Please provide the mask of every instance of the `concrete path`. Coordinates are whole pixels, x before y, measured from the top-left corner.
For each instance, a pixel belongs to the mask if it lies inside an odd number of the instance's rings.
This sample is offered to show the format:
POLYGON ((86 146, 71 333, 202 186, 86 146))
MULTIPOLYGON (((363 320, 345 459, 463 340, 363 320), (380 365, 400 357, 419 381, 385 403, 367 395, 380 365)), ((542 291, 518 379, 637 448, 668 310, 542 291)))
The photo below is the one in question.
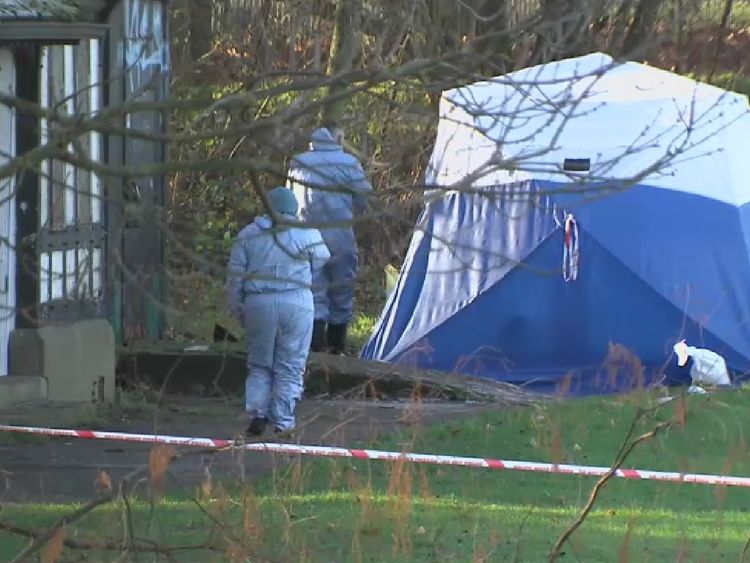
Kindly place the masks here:
MULTIPOLYGON (((151 445, 108 441, 57 439, 32 439, 24 436, 0 434, 0 502, 70 502, 90 499, 95 493, 94 483, 99 470, 105 470, 114 481, 147 462, 151 445)), ((91 406, 73 405, 33 405, 0 411, 0 424, 10 424, 107 430, 217 438, 231 438, 245 432, 246 424, 239 402, 229 403, 215 399, 171 398, 159 411, 149 404, 116 408, 107 413, 95 412, 91 406)), ((425 424, 442 420, 455 419, 500 406, 453 403, 365 402, 338 400, 304 400, 299 407, 299 443, 359 447, 365 446, 380 435, 398 433, 405 442, 425 424)), ((169 489, 175 491, 185 486, 193 492, 210 471, 213 479, 256 479, 264 476, 284 462, 283 457, 253 452, 193 455, 175 462, 170 469, 169 489)))

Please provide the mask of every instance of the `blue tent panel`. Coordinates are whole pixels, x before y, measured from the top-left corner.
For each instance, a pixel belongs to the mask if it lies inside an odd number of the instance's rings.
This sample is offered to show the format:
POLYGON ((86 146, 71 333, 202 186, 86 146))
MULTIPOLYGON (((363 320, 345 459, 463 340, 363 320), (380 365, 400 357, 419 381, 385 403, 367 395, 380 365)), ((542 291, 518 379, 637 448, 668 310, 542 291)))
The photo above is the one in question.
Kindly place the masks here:
MULTIPOLYGON (((366 346, 371 351, 369 355, 373 357, 377 350, 390 350, 395 346, 400 336, 406 329, 410 316, 404 312, 413 312, 418 304, 425 281, 425 275, 412 275, 410 276, 399 276, 392 298, 388 301, 382 318, 388 321, 381 321, 384 325, 382 330, 374 332, 366 346)), ((425 210, 417 223, 423 226, 423 230, 418 230, 415 234, 412 243, 415 249, 407 259, 403 267, 412 272, 426 272, 428 267, 428 261, 432 239, 430 232, 433 226, 432 214, 425 210)))
POLYGON ((541 189, 535 182, 525 181, 506 185, 490 191, 451 192, 428 203, 415 233, 395 290, 387 302, 373 336, 363 351, 363 357, 385 359, 396 350, 411 343, 458 312, 480 294, 490 288, 521 262, 555 229, 554 206, 550 198, 530 196, 541 189))
MULTIPOLYGON (((565 283, 560 275, 542 275, 523 266, 517 268, 500 283, 425 336, 421 341, 393 360, 400 363, 482 376, 526 386, 536 391, 555 393, 570 384, 569 393, 582 395, 618 391, 653 382, 658 368, 669 362, 674 337, 681 334, 689 340, 723 352, 736 360, 744 360, 712 335, 701 330, 698 326, 615 259, 597 243, 589 239, 586 246, 588 261, 597 264, 595 268, 582 267, 577 283, 565 283), (624 360, 605 365, 610 343, 617 343, 637 353, 644 367, 641 373, 637 365, 624 360)), ((558 232, 533 253, 528 262, 531 269, 559 261, 562 233, 558 232)), ((685 383, 690 379, 682 370, 669 370, 670 382, 685 383)))
MULTIPOLYGON (((599 268, 598 262, 586 257, 588 241, 594 239, 654 290, 694 320, 746 357, 750 359, 750 257, 745 234, 750 223, 743 223, 743 212, 734 205, 707 197, 649 186, 638 185, 612 195, 600 196, 590 201, 584 201, 580 197, 555 195, 557 203, 573 210, 580 224, 588 234, 580 243, 584 246, 582 251, 587 268, 599 268)), ((561 185, 543 182, 544 188, 560 194, 561 185)), ((639 322, 646 322, 648 318, 641 316, 639 322)))
POLYGON ((733 205, 690 194, 638 185, 625 192, 585 203, 580 196, 562 196, 559 184, 532 182, 514 185, 514 192, 493 201, 491 194, 456 193, 431 203, 426 210, 428 232, 415 241, 400 275, 398 288, 391 297, 370 341, 362 351, 362 357, 482 376, 522 384, 543 392, 555 392, 566 385, 568 394, 608 393, 651 382, 665 367, 669 382, 688 382, 688 375, 674 366, 671 347, 679 337, 722 353, 735 373, 750 370, 750 266, 741 211, 733 205), (555 203, 574 211, 580 227, 581 260, 578 280, 566 284, 560 273, 564 235, 543 197, 552 192, 555 203), (620 344, 638 357, 643 369, 624 360, 603 368, 612 344, 620 344))

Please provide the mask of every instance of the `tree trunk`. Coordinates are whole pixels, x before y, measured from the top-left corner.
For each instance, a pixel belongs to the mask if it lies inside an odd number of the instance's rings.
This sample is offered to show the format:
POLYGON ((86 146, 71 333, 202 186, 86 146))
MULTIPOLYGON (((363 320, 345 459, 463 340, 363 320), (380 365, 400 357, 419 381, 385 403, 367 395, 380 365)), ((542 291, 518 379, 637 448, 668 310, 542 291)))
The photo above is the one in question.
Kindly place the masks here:
MULTIPOLYGON (((350 394, 358 388, 369 395, 410 396, 418 392, 422 398, 433 397, 522 405, 541 403, 550 398, 511 384, 475 376, 417 368, 347 356, 336 356, 319 353, 309 353, 305 377, 306 393, 350 394)), ((157 343, 136 344, 121 352, 118 357, 118 381, 125 386, 138 382, 168 392, 220 391, 224 393, 235 393, 244 387, 247 357, 244 343, 221 342, 202 350, 186 352, 183 345, 162 341, 157 343)))
POLYGON ((732 11, 733 10, 734 0, 726 0, 720 26, 723 29, 728 29, 729 24, 732 11))
MULTIPOLYGON (((331 77, 351 70, 353 63, 356 58, 359 44, 359 24, 358 20, 359 8, 359 0, 337 0, 336 6, 334 26, 329 54, 326 74, 331 77)), ((331 101, 324 106, 322 119, 323 124, 332 129, 339 129, 349 98, 343 97, 331 101)), ((339 96, 347 87, 340 85, 332 85, 327 92, 330 97, 339 96)))
POLYGON ((682 55, 684 27, 685 20, 684 11, 683 0, 675 0, 673 9, 674 11, 674 36, 676 57, 675 58, 675 72, 679 74, 682 72, 682 55))
POLYGON ((619 55, 623 43, 627 32, 630 15, 633 5, 633 0, 623 0, 615 15, 611 17, 608 22, 610 33, 608 48, 610 52, 619 55))
POLYGON ((647 49, 644 47, 649 38, 656 22, 657 16, 662 3, 661 0, 641 0, 637 7, 626 38, 623 47, 623 53, 626 57, 633 58, 638 58, 643 56, 647 49))
POLYGON ((728 31, 731 14, 733 7, 733 0, 726 0, 719 28, 717 31, 717 36, 715 39, 715 45, 713 54, 707 79, 710 81, 714 76, 724 43, 725 38, 728 31))
POLYGON ((478 42, 477 49, 483 58, 482 70, 489 74, 501 74, 510 70, 507 63, 511 56, 513 42, 510 33, 508 6, 507 0, 486 0, 482 7, 482 13, 483 19, 477 22, 477 34, 482 37, 478 42))
POLYGON ((603 47, 606 43, 601 33, 606 30, 610 19, 607 13, 607 5, 603 2, 596 3, 591 7, 589 16, 590 24, 586 40, 586 51, 590 52, 603 50, 603 47))
POLYGON ((197 62, 212 49, 212 4, 210 0, 190 0, 189 5, 190 29, 190 55, 193 62, 197 62))
POLYGON ((548 62, 577 54, 580 49, 583 39, 578 29, 581 25, 582 19, 586 17, 585 10, 581 12, 581 6, 574 0, 544 0, 542 4, 542 16, 541 29, 537 35, 536 45, 530 59, 529 64, 536 64, 548 62))

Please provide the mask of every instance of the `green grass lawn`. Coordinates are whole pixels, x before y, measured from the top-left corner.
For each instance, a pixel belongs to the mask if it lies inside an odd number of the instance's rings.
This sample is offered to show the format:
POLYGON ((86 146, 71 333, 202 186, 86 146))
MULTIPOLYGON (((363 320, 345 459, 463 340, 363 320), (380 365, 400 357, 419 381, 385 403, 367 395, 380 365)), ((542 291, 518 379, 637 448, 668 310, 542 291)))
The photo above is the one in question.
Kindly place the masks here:
MULTIPOLYGON (((305 460, 291 464, 283 473, 253 485, 253 491, 230 484, 226 491, 215 488, 201 500, 171 497, 152 506, 146 501, 132 502, 134 536, 170 545, 212 541, 220 552, 185 552, 174 555, 180 561, 543 561, 562 531, 569 525, 587 499, 596 478, 340 460, 305 460)), ((560 561, 606 562, 611 561, 738 561, 750 531, 750 490, 616 479, 607 484, 589 518, 573 536, 560 561)), ((602 465, 610 464, 639 405, 653 404, 653 395, 637 394, 626 397, 573 400, 534 409, 505 410, 422 429, 411 435, 390 435, 372 445, 424 452, 602 465)), ((688 397, 685 421, 637 448, 625 467, 750 475, 750 462, 745 437, 750 428, 747 415, 750 393, 735 391, 703 397, 688 397)), ((123 538, 125 506, 118 504, 101 508, 70 528, 68 538, 105 540, 123 538)), ((47 526, 74 507, 72 506, 4 506, 0 517, 19 526, 47 526)), ((684 409, 673 402, 638 423, 637 435, 661 421, 679 418, 684 409)), ((0 534, 0 561, 10 560, 26 541, 0 534)), ((154 555, 131 556, 134 560, 153 561, 154 555)), ((91 561, 113 560, 93 553, 91 561)), ((77 553, 68 549, 63 553, 71 558, 77 553)))

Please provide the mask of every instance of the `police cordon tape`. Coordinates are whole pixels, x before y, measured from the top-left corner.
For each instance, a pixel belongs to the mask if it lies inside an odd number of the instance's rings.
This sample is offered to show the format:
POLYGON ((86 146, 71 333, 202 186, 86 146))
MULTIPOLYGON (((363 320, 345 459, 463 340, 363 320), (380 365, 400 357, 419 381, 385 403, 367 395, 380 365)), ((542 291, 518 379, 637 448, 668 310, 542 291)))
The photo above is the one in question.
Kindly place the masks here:
MULTIPOLYGON (((365 460, 394 461, 407 461, 412 463, 459 466, 499 470, 520 471, 602 477, 612 470, 607 467, 588 466, 459 456, 396 452, 366 449, 360 449, 267 442, 246 442, 234 440, 116 432, 7 425, 0 425, 0 432, 7 432, 58 437, 174 445, 215 449, 233 448, 243 450, 291 455, 295 454, 316 457, 335 457, 365 460)), ((617 469, 613 476, 618 478, 744 487, 750 487, 750 477, 742 477, 684 473, 634 469, 617 469)))

